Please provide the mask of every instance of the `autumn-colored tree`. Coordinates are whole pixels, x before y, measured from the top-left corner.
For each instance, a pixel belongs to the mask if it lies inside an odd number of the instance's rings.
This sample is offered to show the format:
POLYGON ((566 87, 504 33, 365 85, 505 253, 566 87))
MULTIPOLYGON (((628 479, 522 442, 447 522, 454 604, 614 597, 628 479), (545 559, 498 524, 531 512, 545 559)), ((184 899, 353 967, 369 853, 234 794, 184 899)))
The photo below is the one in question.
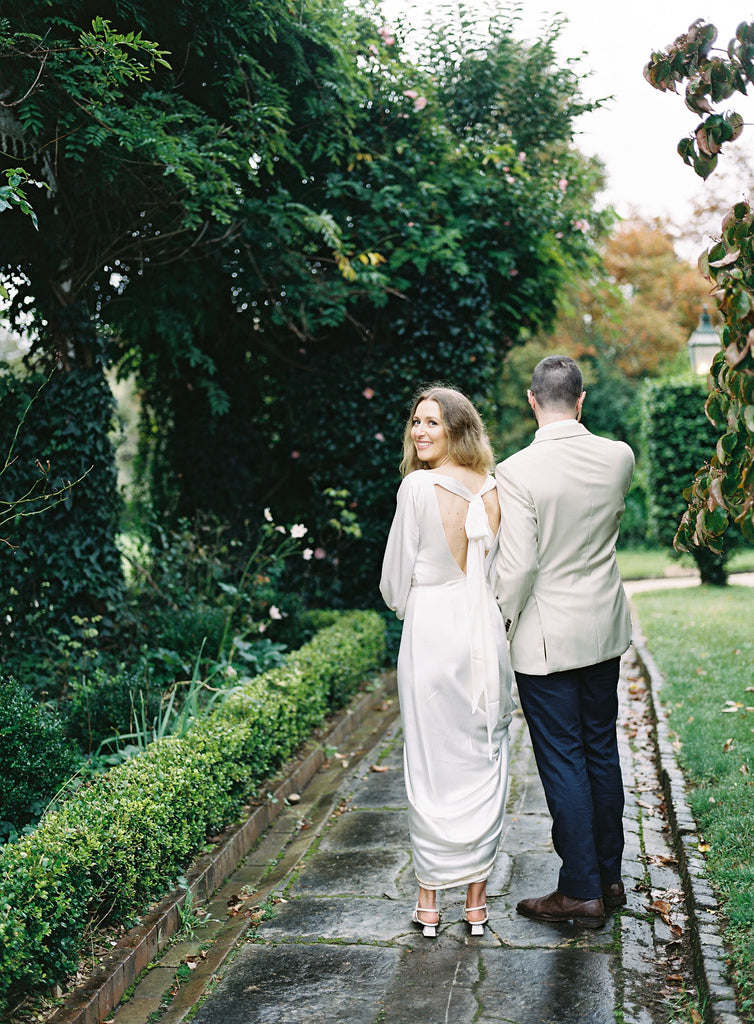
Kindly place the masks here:
POLYGON ((672 229, 666 221, 634 219, 619 224, 602 247, 602 275, 580 280, 565 294, 558 316, 551 330, 537 335, 524 348, 510 352, 505 361, 498 398, 501 412, 496 431, 499 448, 506 454, 527 442, 535 425, 527 413, 525 395, 532 369, 539 359, 552 352, 563 352, 580 361, 589 393, 584 413, 591 429, 634 442, 638 421, 631 410, 639 380, 658 375, 681 354, 708 297, 705 283, 694 268, 676 254, 672 229))

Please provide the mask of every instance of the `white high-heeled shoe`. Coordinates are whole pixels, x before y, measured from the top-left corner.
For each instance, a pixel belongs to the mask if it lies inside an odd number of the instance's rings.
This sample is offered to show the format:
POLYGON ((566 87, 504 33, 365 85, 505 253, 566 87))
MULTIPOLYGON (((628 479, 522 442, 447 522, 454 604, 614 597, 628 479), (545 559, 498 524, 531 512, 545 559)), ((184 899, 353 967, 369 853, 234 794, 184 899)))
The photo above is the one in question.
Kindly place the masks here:
POLYGON ((470 908, 464 905, 463 918, 470 926, 472 936, 481 936, 484 932, 484 926, 489 920, 487 913, 487 905, 486 902, 483 906, 470 908), (470 921, 467 913, 475 911, 484 911, 485 915, 483 919, 479 921, 470 921))
POLYGON ((439 928, 440 917, 439 910, 435 908, 424 908, 419 906, 418 901, 412 915, 412 921, 422 926, 424 937, 428 937, 432 938, 436 937, 438 926, 439 928), (437 915, 437 921, 431 923, 424 921, 419 917, 419 913, 437 915))

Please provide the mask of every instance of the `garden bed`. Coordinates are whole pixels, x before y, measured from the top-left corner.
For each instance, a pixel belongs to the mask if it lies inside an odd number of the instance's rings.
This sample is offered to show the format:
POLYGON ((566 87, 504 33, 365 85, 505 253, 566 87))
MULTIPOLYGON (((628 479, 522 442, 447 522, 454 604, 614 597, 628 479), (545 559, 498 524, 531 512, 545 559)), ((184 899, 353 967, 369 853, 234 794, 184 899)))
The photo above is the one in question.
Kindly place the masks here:
POLYGON ((344 705, 362 681, 381 666, 384 648, 384 623, 376 613, 351 612, 318 633, 282 666, 250 681, 207 718, 197 723, 185 737, 160 740, 141 755, 100 777, 43 820, 37 830, 0 851, 0 1009, 7 1009, 18 994, 52 987, 76 971, 87 928, 104 920, 114 923, 133 920, 147 904, 173 888, 177 874, 204 848, 208 834, 222 830, 263 782, 323 720, 328 712, 344 705))

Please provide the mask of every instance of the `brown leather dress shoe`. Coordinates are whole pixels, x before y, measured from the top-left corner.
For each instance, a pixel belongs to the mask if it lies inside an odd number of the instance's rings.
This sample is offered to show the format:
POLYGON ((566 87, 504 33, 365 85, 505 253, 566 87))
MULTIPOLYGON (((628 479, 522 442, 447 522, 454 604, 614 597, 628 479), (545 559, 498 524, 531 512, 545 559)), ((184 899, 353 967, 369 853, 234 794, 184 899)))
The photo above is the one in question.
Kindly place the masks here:
POLYGON ((602 898, 605 909, 616 909, 617 907, 626 905, 627 899, 623 882, 619 882, 608 886, 603 887, 603 894, 602 898))
POLYGON ((544 897, 523 899, 518 903, 516 909, 519 914, 537 920, 548 922, 560 922, 573 920, 574 924, 586 928, 599 928, 605 924, 605 916, 602 898, 586 900, 572 898, 560 893, 557 890, 544 897))

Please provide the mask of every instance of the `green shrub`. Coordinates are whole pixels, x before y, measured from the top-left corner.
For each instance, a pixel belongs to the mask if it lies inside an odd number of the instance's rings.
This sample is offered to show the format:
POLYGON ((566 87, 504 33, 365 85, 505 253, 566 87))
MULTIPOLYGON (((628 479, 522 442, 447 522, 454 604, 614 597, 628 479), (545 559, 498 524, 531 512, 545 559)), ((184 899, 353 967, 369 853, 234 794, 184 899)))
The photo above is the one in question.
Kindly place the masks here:
POLYGON ((125 921, 167 888, 205 842, 207 833, 227 825, 245 797, 257 790, 267 775, 287 758, 327 713, 354 692, 361 681, 381 664, 384 654, 384 625, 375 612, 351 612, 321 631, 282 666, 249 681, 182 738, 170 737, 152 744, 143 754, 98 777, 43 820, 37 830, 0 850, 0 1011, 7 1007, 14 993, 31 991, 62 982, 77 967, 86 928, 95 920, 125 921))
POLYGON ((76 768, 78 758, 72 745, 64 736, 61 722, 57 713, 40 704, 12 678, 0 679, 0 831, 0 836, 19 831, 25 826, 39 819, 46 805, 76 768))
MULTIPOLYGON (((704 414, 705 389, 700 382, 652 381, 645 384, 642 429, 642 450, 645 469, 649 539, 661 546, 672 548, 673 538, 688 504, 682 493, 693 483, 696 471, 715 447, 717 433, 704 414)), ((704 582, 725 583, 724 557, 703 548, 697 548, 692 551, 704 582)))
POLYGON ((149 678, 143 668, 132 670, 123 668, 112 675, 99 668, 87 675, 72 681, 69 688, 69 698, 64 707, 68 734, 77 741, 86 752, 96 750, 103 740, 115 734, 133 733, 143 711, 150 722, 159 710, 160 696, 149 684, 149 678))

